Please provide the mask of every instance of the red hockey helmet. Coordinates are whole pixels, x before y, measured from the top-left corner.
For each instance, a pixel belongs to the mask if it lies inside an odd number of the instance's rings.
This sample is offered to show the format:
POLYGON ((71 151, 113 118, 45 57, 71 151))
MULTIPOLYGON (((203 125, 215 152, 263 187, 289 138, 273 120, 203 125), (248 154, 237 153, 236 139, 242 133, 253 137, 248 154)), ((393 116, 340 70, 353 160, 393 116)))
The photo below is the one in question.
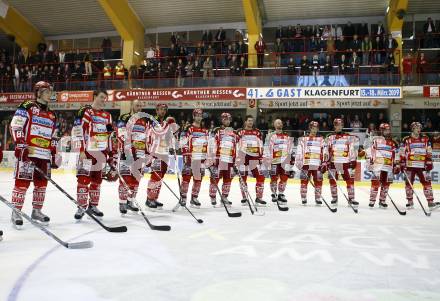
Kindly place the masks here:
POLYGON ((38 99, 38 92, 43 90, 45 89, 49 89, 51 92, 53 89, 53 88, 51 84, 45 81, 39 81, 34 85, 34 89, 35 95, 38 99))
POLYGON ((315 121, 311 121, 309 124, 309 129, 313 127, 318 127, 319 129, 319 122, 315 121))
POLYGON ((203 110, 199 108, 195 109, 194 109, 192 114, 193 116, 194 117, 198 115, 203 115, 203 110))
POLYGON ((221 118, 222 120, 225 119, 232 119, 232 117, 230 113, 225 112, 221 114, 221 118))
POLYGON ((386 129, 391 129, 390 125, 387 123, 381 123, 379 127, 380 130, 382 131, 386 129))
POLYGON ((333 124, 334 126, 339 125, 344 125, 344 123, 343 119, 339 118, 335 118, 333 122, 333 124))
POLYGON ((422 128, 422 124, 419 122, 412 122, 410 126, 410 127, 412 131, 415 127, 422 128))

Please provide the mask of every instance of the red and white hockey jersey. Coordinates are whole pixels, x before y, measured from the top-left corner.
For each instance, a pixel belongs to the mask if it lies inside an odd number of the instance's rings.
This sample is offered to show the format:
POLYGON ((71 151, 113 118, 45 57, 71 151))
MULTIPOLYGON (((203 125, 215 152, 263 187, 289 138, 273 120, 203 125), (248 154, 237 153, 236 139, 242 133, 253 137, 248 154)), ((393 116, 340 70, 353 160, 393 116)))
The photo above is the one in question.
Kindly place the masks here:
POLYGON ((263 145, 262 136, 261 132, 257 129, 248 130, 244 129, 237 132, 238 138, 238 150, 243 153, 247 156, 251 157, 254 159, 261 159, 263 154, 263 145))
POLYGON ((400 161, 404 164, 409 168, 425 168, 425 163, 432 160, 432 150, 430 141, 427 136, 419 136, 417 139, 411 136, 407 136, 402 140, 400 150, 400 161))
POLYGON ((271 158, 271 164, 275 165, 276 164, 287 163, 291 163, 292 145, 292 138, 288 134, 283 132, 279 133, 274 132, 269 134, 266 140, 264 152, 264 158, 271 158))
POLYGON ((208 147, 208 130, 192 125, 186 130, 184 135, 181 137, 181 141, 182 155, 190 157, 193 160, 203 161, 207 159, 208 147))
POLYGON ((81 152, 86 151, 88 152, 93 151, 99 151, 103 152, 112 150, 110 140, 110 133, 107 127, 112 125, 112 121, 111 114, 102 110, 94 110, 91 106, 87 106, 81 109, 80 109, 75 120, 74 126, 72 130, 72 138, 73 148, 81 152))
POLYGON ((370 145, 366 152, 367 159, 367 163, 370 167, 370 170, 377 172, 381 171, 392 172, 395 164, 399 161, 399 153, 398 155, 399 148, 397 142, 391 138, 386 138, 382 136, 375 136, 372 140, 370 145))
POLYGON ((149 122, 147 126, 148 143, 148 151, 151 155, 156 156, 169 156, 170 149, 175 149, 176 145, 175 146, 174 132, 177 131, 177 126, 173 117, 168 117, 162 121, 158 120, 158 124, 152 123, 154 122, 149 122))
POLYGON ((210 154, 212 154, 212 159, 217 160, 220 162, 231 163, 235 162, 238 137, 234 130, 230 127, 225 128, 218 128, 214 129, 212 138, 210 140, 210 154))
POLYGON ((328 156, 327 149, 324 137, 320 136, 314 136, 310 135, 299 138, 296 154, 295 160, 295 164, 298 169, 302 169, 317 170, 325 160, 328 156))
POLYGON ((326 140, 326 144, 328 148, 329 157, 329 161, 334 164, 344 164, 349 163, 353 161, 356 161, 357 157, 357 151, 356 146, 358 139, 356 136, 351 135, 347 133, 333 133, 328 136, 326 140))
POLYGON ((54 113, 48 109, 44 109, 37 103, 33 101, 25 101, 19 106, 12 119, 10 126, 11 133, 15 143, 24 147, 27 145, 29 153, 28 157, 33 158, 37 158, 47 160, 51 160, 52 153, 55 153, 55 145, 53 142, 56 126, 56 118, 54 113))
POLYGON ((144 118, 137 118, 129 113, 127 113, 120 116, 117 123, 117 127, 118 147, 119 151, 124 153, 131 152, 139 158, 145 158, 147 151, 147 120, 144 118))

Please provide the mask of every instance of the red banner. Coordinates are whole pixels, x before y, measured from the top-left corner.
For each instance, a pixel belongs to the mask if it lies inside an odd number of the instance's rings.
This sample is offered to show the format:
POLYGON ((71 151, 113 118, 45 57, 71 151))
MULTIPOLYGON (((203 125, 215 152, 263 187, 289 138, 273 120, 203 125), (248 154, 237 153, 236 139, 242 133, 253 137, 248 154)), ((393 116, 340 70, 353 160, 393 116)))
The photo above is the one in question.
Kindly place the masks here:
POLYGON ((93 101, 93 91, 63 91, 57 93, 57 102, 89 102, 93 101))
POLYGON ((24 92, 22 93, 0 93, 0 103, 20 103, 27 100, 34 100, 35 98, 35 94, 31 92, 24 92))
POLYGON ((178 88, 176 89, 144 89, 122 90, 109 90, 109 101, 130 101, 138 99, 138 100, 159 101, 174 101, 209 100, 246 100, 246 88, 178 88))
POLYGON ((423 93, 424 97, 432 98, 436 98, 440 97, 440 86, 424 86, 423 89, 423 93))

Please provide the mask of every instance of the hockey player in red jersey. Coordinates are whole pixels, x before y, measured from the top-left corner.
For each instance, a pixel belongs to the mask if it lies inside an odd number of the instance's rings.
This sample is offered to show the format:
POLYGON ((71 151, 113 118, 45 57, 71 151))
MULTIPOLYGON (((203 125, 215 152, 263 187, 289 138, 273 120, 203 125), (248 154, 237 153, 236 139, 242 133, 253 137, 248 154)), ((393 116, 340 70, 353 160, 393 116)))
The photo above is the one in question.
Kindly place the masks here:
POLYGON ((347 133, 343 132, 343 119, 337 118, 333 122, 335 131, 326 137, 326 144, 328 148, 329 157, 328 166, 328 173, 332 198, 331 204, 337 205, 338 199, 338 190, 336 181, 339 175, 340 174, 346 183, 348 194, 349 203, 356 207, 360 204, 355 200, 354 179, 357 155, 357 151, 356 147, 358 138, 347 133))
POLYGON ((264 151, 264 158, 267 162, 267 166, 270 166, 270 174, 271 178, 270 183, 272 201, 274 202, 279 201, 283 203, 287 202, 284 192, 285 191, 291 168, 290 164, 291 160, 293 143, 292 138, 288 134, 283 131, 283 123, 281 119, 276 119, 273 124, 275 130, 269 134, 266 140, 264 151))
MULTIPOLYGON (((244 124, 244 128, 238 131, 238 144, 237 163, 239 171, 242 175, 243 181, 243 185, 247 185, 247 177, 249 170, 256 179, 256 203, 260 205, 266 205, 266 202, 263 200, 264 184, 265 179, 261 169, 263 150, 262 134, 258 129, 254 128, 254 120, 252 115, 247 115, 244 124)), ((246 193, 242 186, 240 185, 242 197, 241 204, 246 206, 246 193)))
POLYGON ((130 112, 120 116, 117 122, 117 132, 119 157, 118 164, 119 174, 124 179, 119 181, 119 208, 121 214, 126 214, 128 210, 135 212, 139 211, 135 204, 134 200, 137 194, 140 180, 143 173, 143 164, 142 160, 145 161, 147 153, 147 126, 148 122, 145 118, 135 115, 142 111, 142 102, 135 100, 131 104, 131 108, 130 112))
MULTIPOLYGON (((22 209, 25 198, 26 192, 31 182, 33 182, 34 186, 32 206, 33 208, 31 218, 36 221, 45 224, 51 221, 49 217, 41 212, 45 198, 47 183, 47 179, 34 169, 37 167, 50 177, 51 162, 53 167, 57 167, 55 163, 56 144, 54 137, 56 126, 56 119, 55 115, 48 107, 48 103, 52 94, 52 87, 48 82, 40 81, 35 84, 35 89, 36 101, 26 101, 20 104, 12 119, 10 126, 11 133, 15 143, 15 155, 17 159, 14 175, 15 183, 12 194, 12 203, 18 210, 22 209)), ((11 219, 13 225, 18 228, 23 225, 22 217, 13 211, 11 219)))
POLYGON ((387 208, 386 199, 389 187, 393 180, 394 174, 400 173, 398 148, 399 149, 397 142, 392 138, 390 125, 386 123, 382 123, 379 127, 381 135, 372 137, 371 145, 366 150, 367 169, 372 172, 370 195, 370 201, 369 206, 373 208, 380 188, 379 203, 379 208, 387 208))
POLYGON ((75 119, 72 131, 72 139, 73 149, 79 152, 79 157, 77 165, 77 199, 78 205, 83 209, 78 209, 74 216, 76 220, 81 220, 84 214, 84 209, 87 209, 90 213, 98 217, 102 217, 104 215, 97 207, 99 203, 102 178, 102 172, 107 162, 110 166, 111 170, 115 173, 116 164, 110 139, 110 135, 113 130, 111 114, 103 110, 104 104, 107 98, 107 92, 98 90, 94 92, 94 99, 92 105, 86 105, 79 110, 75 119))
POLYGON ((309 128, 310 132, 309 135, 299 138, 296 154, 295 163, 296 167, 300 170, 300 178, 301 184, 300 193, 303 206, 307 204, 307 187, 311 176, 312 177, 315 189, 315 203, 318 205, 322 205, 321 195, 322 191, 323 175, 327 169, 327 165, 326 163, 328 156, 327 150, 324 138, 318 134, 319 128, 319 123, 315 121, 311 121, 309 124, 309 128))
POLYGON ((208 131, 202 127, 201 123, 203 118, 203 112, 200 108, 193 111, 193 121, 192 125, 185 129, 183 132, 180 143, 182 151, 183 163, 182 175, 181 200, 182 205, 186 204, 187 195, 191 178, 193 178, 193 183, 191 195, 190 205, 196 208, 199 208, 201 204, 198 200, 198 196, 200 191, 202 179, 203 178, 208 149, 208 131))
POLYGON ((162 184, 162 180, 168 168, 170 150, 174 152, 174 133, 177 129, 177 126, 173 117, 167 115, 168 108, 166 104, 158 104, 156 107, 156 114, 155 118, 160 124, 156 124, 151 121, 148 126, 148 140, 149 152, 152 158, 151 169, 152 170, 150 179, 148 183, 146 206, 152 209, 162 209, 163 205, 158 199, 162 184))
POLYGON ((410 136, 403 138, 400 148, 400 159, 401 169, 405 174, 406 178, 405 187, 407 202, 406 207, 409 209, 413 208, 413 193, 412 185, 414 182, 416 175, 423 187, 423 191, 428 203, 429 208, 433 209, 440 205, 440 203, 435 203, 432 189, 430 172, 433 168, 432 153, 431 143, 428 137, 421 134, 422 125, 418 122, 413 122, 410 127, 412 132, 410 136))
POLYGON ((214 129, 211 133, 210 145, 209 149, 211 165, 210 168, 211 173, 209 194, 211 199, 211 203, 214 207, 217 203, 216 200, 217 188, 216 186, 221 178, 223 179, 223 183, 221 192, 222 194, 222 198, 226 205, 231 205, 232 203, 227 199, 230 191, 232 178, 233 178, 233 169, 236 157, 237 135, 230 125, 232 118, 229 113, 221 113, 221 119, 222 125, 214 129))

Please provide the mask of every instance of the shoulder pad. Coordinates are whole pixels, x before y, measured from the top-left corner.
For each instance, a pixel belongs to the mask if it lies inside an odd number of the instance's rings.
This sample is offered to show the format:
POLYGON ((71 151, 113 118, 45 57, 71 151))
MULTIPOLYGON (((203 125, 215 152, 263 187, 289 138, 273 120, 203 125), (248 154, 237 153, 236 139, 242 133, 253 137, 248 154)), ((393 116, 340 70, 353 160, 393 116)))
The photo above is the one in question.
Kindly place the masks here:
POLYGON ((77 112, 75 117, 78 118, 82 118, 84 115, 85 111, 92 108, 92 106, 90 105, 85 105, 81 107, 77 112))
POLYGON ((126 123, 130 119, 131 115, 130 113, 127 113, 120 115, 118 121, 121 121, 126 123))
POLYGON ((18 107, 18 108, 22 108, 27 110, 28 109, 36 105, 34 101, 28 100, 29 101, 25 101, 21 103, 18 107))
POLYGON ((405 136, 402 140, 402 142, 404 142, 410 138, 410 136, 405 136))

